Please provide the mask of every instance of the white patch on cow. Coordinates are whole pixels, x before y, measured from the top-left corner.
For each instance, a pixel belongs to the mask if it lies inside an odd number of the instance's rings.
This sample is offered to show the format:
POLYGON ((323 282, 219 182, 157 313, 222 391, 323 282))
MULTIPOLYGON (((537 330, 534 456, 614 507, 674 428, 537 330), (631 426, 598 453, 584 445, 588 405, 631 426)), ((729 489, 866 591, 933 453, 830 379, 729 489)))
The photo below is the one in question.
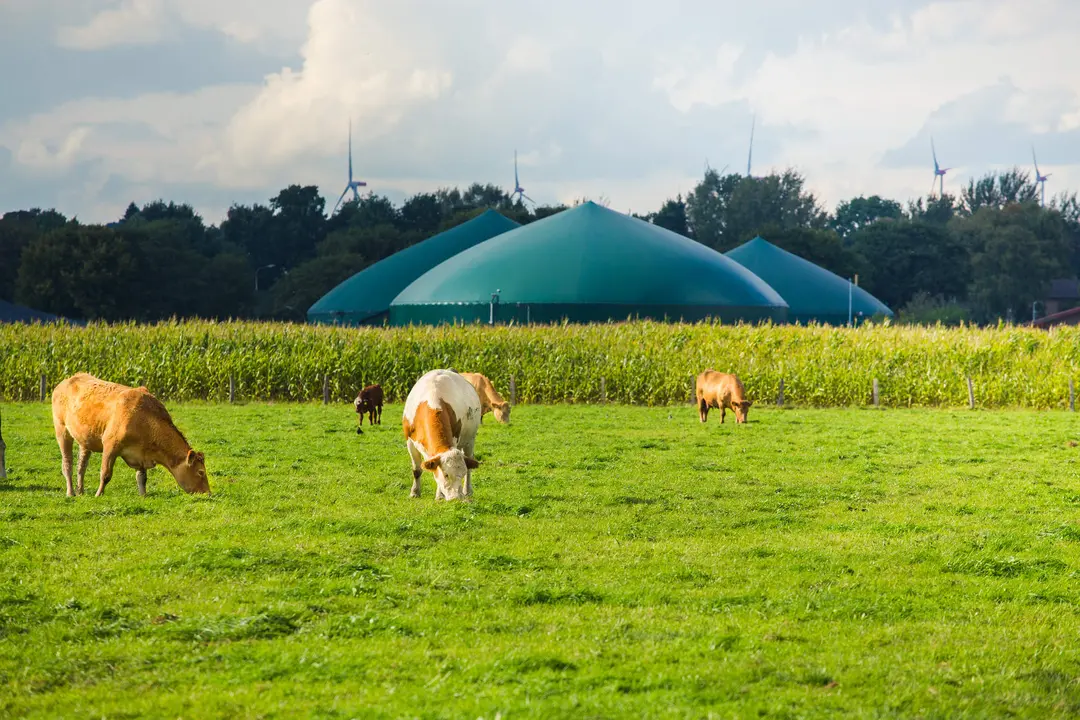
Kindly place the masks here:
POLYGON ((426 402, 433 409, 449 406, 462 424, 460 438, 455 438, 458 446, 469 452, 479 426, 481 405, 479 396, 472 384, 459 374, 450 370, 432 370, 420 378, 413 387, 407 397, 402 417, 412 425, 420 403, 426 402), (470 446, 466 449, 464 446, 465 438, 469 438, 470 446))

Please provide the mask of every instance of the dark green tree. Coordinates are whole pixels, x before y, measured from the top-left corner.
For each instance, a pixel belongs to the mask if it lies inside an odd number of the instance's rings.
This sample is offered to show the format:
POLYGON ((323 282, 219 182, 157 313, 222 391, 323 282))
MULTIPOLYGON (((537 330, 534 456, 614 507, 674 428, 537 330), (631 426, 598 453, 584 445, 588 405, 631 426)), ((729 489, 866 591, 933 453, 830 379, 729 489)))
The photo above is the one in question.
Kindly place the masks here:
POLYGON ((830 221, 830 227, 839 234, 841 238, 847 239, 855 232, 881 219, 901 219, 903 215, 903 207, 897 202, 874 195, 869 197, 861 196, 839 203, 834 216, 830 221))

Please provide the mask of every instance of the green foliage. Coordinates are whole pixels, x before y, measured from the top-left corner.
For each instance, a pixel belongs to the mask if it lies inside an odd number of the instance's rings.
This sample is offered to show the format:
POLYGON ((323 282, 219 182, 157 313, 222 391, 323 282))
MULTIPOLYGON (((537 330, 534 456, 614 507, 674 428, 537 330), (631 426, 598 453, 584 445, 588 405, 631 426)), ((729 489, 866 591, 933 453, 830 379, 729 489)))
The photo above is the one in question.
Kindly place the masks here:
POLYGON ((424 474, 421 499, 408 498, 412 478, 401 434, 400 405, 386 407, 383 424, 356 436, 352 405, 169 405, 176 423, 206 456, 213 496, 184 496, 164 468, 150 470, 147 497, 138 497, 132 470, 120 461, 104 497, 94 498, 100 454, 89 461, 90 495, 67 499, 48 407, 35 403, 3 406, 10 475, 0 489, 0 716, 23 718, 530 718, 1065 718, 1079 715, 1078 670, 1080 535, 1078 488, 1080 416, 1063 413, 752 409, 747 425, 699 423, 694 408, 522 407, 507 427, 486 418, 478 436, 473 505, 435 503, 431 474, 424 474))
POLYGON ((799 228, 825 228, 828 215, 823 211, 814 195, 806 190, 804 177, 793 170, 761 177, 746 177, 736 174, 721 175, 710 167, 703 179, 686 198, 686 214, 692 236, 699 242, 722 252, 737 246, 768 230, 799 228))
POLYGON ((164 399, 225 399, 232 373, 240 399, 321 400, 323 374, 329 375, 334 400, 350 401, 360 386, 374 381, 383 385, 389 399, 402 399, 418 377, 430 369, 445 367, 485 373, 504 392, 515 378, 518 399, 529 403, 594 402, 601 398, 601 378, 610 401, 657 406, 689 402, 695 376, 707 367, 738 373, 754 401, 773 403, 782 378, 787 402, 803 406, 850 406, 870 403, 872 379, 880 382, 882 404, 889 406, 962 406, 967 403, 966 376, 973 377, 979 407, 1062 408, 1080 360, 1080 329, 1060 328, 1052 331, 1006 326, 990 328, 899 327, 868 323, 857 328, 683 324, 645 322, 548 326, 458 326, 391 328, 355 328, 233 322, 174 322, 150 326, 92 324, 84 328, 10 325, 0 328, 0 398, 36 399, 42 372, 51 386, 79 370, 131 385, 144 383, 164 399))
POLYGON ((842 237, 846 239, 858 230, 865 228, 881 219, 899 219, 903 217, 903 209, 898 202, 875 195, 868 197, 860 196, 847 201, 842 201, 838 206, 834 216, 830 222, 830 226, 842 237))
POLYGON ((970 321, 970 309, 955 301, 946 300, 943 296, 933 296, 926 292, 920 291, 914 295, 912 299, 897 312, 897 322, 904 324, 921 325, 933 325, 939 323, 946 326, 960 326, 970 321))
POLYGON ((881 220, 859 229, 849 237, 850 249, 867 259, 866 272, 860 285, 891 308, 903 307, 921 292, 948 297, 966 297, 971 274, 968 250, 955 235, 940 225, 921 220, 881 220))

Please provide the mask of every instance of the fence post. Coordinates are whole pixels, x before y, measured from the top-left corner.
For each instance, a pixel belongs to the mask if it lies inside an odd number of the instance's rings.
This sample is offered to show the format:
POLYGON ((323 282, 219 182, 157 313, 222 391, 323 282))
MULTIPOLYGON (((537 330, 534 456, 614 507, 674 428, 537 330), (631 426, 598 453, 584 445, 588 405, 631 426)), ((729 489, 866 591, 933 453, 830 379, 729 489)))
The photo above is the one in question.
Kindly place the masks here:
POLYGON ((516 387, 514 375, 510 375, 509 383, 510 405, 512 406, 516 406, 516 387))
POLYGON ((878 381, 875 377, 873 380, 873 403, 875 407, 880 407, 879 398, 879 388, 878 381))
POLYGON ((329 404, 330 397, 329 382, 329 378, 328 374, 323 374, 323 401, 324 405, 329 404))
POLYGON ((41 374, 40 379, 40 401, 43 402, 46 400, 47 394, 47 382, 45 374, 41 374))
POLYGON ((235 402, 235 382, 234 373, 230 372, 229 381, 229 403, 232 404, 235 402))
POLYGON ((606 388, 606 380, 603 376, 600 381, 601 391, 601 403, 606 403, 607 399, 606 388))
POLYGON ((777 400, 777 406, 782 407, 784 403, 784 380, 782 377, 779 382, 779 390, 777 400))
POLYGON ((975 402, 973 390, 973 385, 971 377, 967 375, 967 382, 969 405, 969 409, 975 409, 975 402))
POLYGON ((1074 398, 1074 383, 1073 378, 1070 377, 1069 382, 1069 411, 1075 411, 1074 398))

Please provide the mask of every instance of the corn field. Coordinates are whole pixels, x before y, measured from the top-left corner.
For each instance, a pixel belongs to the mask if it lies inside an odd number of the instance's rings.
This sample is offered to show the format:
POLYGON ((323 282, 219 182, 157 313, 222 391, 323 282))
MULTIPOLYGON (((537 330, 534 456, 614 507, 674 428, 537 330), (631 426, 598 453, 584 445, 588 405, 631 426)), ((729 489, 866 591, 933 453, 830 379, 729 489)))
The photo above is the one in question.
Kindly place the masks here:
POLYGON ((0 399, 37 401, 42 374, 49 390, 62 379, 81 370, 126 385, 144 384, 162 400, 228 400, 231 376, 237 400, 309 401, 323 399, 323 378, 328 376, 331 401, 351 401, 364 383, 381 383, 390 402, 403 400, 414 381, 427 370, 444 367, 485 373, 505 396, 513 375, 518 403, 608 402, 650 405, 689 403, 695 375, 706 367, 738 374, 755 403, 775 403, 782 380, 785 404, 816 407, 870 405, 875 378, 882 407, 959 407, 968 405, 967 377, 972 379, 977 407, 1066 408, 1080 358, 1080 329, 1056 328, 1050 332, 1013 326, 948 328, 872 325, 850 328, 636 322, 595 325, 359 328, 241 322, 184 321, 152 325, 92 324, 85 326, 0 325, 0 399))

